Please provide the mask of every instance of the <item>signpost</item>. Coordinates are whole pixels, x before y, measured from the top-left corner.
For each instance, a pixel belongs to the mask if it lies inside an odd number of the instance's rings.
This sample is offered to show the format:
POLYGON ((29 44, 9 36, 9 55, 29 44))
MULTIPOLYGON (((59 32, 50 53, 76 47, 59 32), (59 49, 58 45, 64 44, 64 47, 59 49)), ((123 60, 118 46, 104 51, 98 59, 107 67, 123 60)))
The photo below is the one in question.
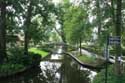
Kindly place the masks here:
POLYGON ((108 44, 111 45, 120 45, 121 42, 121 38, 119 36, 115 36, 111 37, 111 35, 108 39, 108 44))
POLYGON ((106 58, 105 69, 105 83, 107 83, 108 79, 107 81, 108 77, 108 66, 109 54, 108 45, 109 47, 109 37, 107 37, 107 40, 104 52, 105 60, 106 58))
POLYGON ((105 49, 104 55, 106 59, 105 72, 105 83, 107 83, 108 79, 107 81, 108 75, 108 66, 109 54, 109 50, 108 49, 109 45, 120 45, 121 44, 121 40, 120 36, 111 36, 107 38, 107 43, 105 49))

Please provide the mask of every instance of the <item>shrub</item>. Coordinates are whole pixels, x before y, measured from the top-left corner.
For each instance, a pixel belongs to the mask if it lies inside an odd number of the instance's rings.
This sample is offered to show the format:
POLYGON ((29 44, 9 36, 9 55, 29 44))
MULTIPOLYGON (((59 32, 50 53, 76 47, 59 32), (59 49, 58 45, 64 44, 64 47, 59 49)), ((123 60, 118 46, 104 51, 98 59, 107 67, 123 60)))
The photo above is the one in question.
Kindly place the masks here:
POLYGON ((21 69, 25 67, 21 64, 16 64, 10 63, 6 63, 1 65, 0 66, 0 76, 4 76, 9 75, 20 70, 21 69))
MULTIPOLYGON (((111 65, 108 69, 108 83, 116 83, 117 80, 120 80, 120 83, 125 83, 125 74, 121 75, 123 76, 117 77, 116 76, 114 72, 114 67, 112 66, 111 65)), ((105 83, 105 70, 102 70, 102 71, 98 73, 96 77, 94 78, 93 83, 105 83)), ((118 83, 118 82, 117 81, 117 83, 118 83)))
POLYGON ((18 48, 16 49, 10 49, 7 54, 8 54, 8 58, 6 62, 4 64, 0 64, 0 76, 7 76, 13 74, 14 74, 23 70, 24 68, 24 70, 37 64, 38 66, 38 62, 39 63, 41 59, 41 55, 32 53, 29 53, 29 55, 24 55, 23 50, 18 48))

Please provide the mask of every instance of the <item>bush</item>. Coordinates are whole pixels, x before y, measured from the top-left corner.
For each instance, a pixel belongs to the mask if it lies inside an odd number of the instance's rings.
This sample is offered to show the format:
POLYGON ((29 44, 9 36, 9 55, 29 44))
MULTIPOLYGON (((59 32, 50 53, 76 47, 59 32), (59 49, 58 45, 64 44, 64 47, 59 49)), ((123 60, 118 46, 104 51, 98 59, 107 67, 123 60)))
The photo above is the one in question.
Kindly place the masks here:
POLYGON ((2 76, 6 76, 17 73, 21 71, 25 71, 24 70, 35 65, 38 65, 41 59, 41 55, 36 54, 32 53, 29 53, 29 55, 24 55, 23 50, 18 48, 16 49, 10 49, 7 54, 8 54, 8 58, 6 62, 4 64, 0 64, 0 78, 2 76))
POLYGON ((0 76, 4 76, 9 75, 20 70, 21 69, 23 69, 25 67, 21 64, 16 64, 10 63, 7 63, 0 65, 0 76))
POLYGON ((20 64, 25 65, 23 66, 28 66, 33 64, 34 63, 38 63, 39 60, 40 62, 41 56, 38 54, 37 54, 29 52, 29 53, 28 57, 26 54, 25 56, 23 51, 25 51, 21 48, 12 48, 14 49, 9 49, 8 54, 8 59, 7 63, 20 64))
MULTIPOLYGON (((115 81, 120 80, 120 83, 125 83, 125 74, 121 75, 123 76, 117 77, 115 76, 117 75, 115 75, 113 66, 110 66, 108 69, 108 83, 119 83, 115 81)), ((93 83, 105 83, 105 70, 102 70, 102 71, 98 73, 96 77, 94 79, 93 83)))
POLYGON ((42 57, 41 55, 30 52, 29 55, 31 58, 32 63, 37 64, 35 63, 39 63, 42 57))

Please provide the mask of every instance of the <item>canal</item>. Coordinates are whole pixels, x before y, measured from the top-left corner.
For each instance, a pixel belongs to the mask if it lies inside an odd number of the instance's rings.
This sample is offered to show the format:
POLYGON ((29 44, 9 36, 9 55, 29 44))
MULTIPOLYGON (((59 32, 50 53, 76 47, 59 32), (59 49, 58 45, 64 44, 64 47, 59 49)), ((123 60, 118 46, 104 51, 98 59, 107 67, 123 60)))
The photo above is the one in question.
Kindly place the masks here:
POLYGON ((4 78, 0 78, 0 83, 93 83, 91 82, 93 77, 95 73, 94 73, 88 69, 85 68, 81 66, 70 57, 69 57, 65 55, 52 54, 51 57, 51 59, 60 59, 58 58, 62 59, 62 55, 63 56, 66 56, 63 59, 64 60, 58 61, 41 61, 39 65, 37 67, 33 67, 30 69, 18 74, 8 77, 4 78))

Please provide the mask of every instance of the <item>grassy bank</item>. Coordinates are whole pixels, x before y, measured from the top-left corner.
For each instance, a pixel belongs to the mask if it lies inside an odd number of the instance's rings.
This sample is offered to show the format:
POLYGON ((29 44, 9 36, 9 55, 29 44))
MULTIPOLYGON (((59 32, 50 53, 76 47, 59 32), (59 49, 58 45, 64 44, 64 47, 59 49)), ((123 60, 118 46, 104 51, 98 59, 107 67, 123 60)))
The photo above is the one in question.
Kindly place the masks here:
POLYGON ((93 56, 81 55, 76 55, 76 58, 80 60, 82 62, 86 64, 87 64, 100 67, 101 66, 103 66, 104 62, 105 61, 98 58, 95 57, 97 56, 93 56))
POLYGON ((77 58, 81 61, 85 63, 91 63, 89 64, 93 63, 96 63, 96 57, 92 56, 93 57, 89 57, 85 55, 78 55, 77 58))
POLYGON ((0 64, 0 77, 4 77, 16 74, 17 73, 22 72, 36 65, 40 65, 39 64, 41 60, 41 55, 36 53, 30 52, 29 51, 29 55, 24 55, 22 50, 21 49, 17 49, 15 50, 11 50, 6 54, 8 54, 7 59, 3 64, 0 64))
POLYGON ((47 55, 50 53, 42 50, 36 49, 38 48, 30 48, 28 51, 33 53, 41 55, 43 58, 47 56, 47 55))

